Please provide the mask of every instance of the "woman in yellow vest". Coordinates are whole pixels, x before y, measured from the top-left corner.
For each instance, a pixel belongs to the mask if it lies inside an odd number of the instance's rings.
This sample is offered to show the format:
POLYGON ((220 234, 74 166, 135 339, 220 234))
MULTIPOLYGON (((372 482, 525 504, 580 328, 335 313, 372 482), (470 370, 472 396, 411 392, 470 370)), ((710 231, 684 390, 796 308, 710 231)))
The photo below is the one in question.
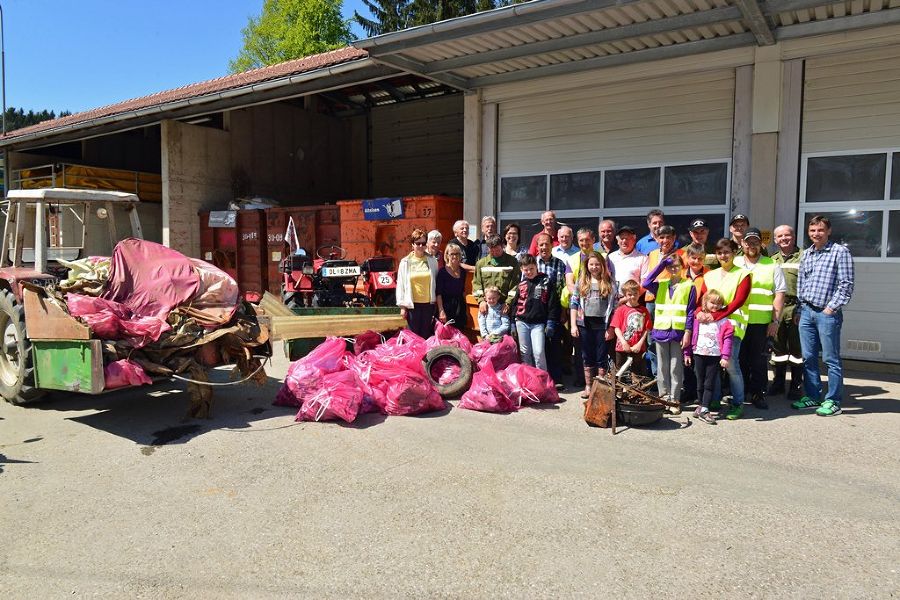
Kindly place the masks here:
MULTIPOLYGON (((678 403, 680 399, 683 377, 683 352, 691 342, 694 314, 696 303, 696 289, 691 281, 682 279, 681 274, 684 268, 683 260, 679 254, 673 254, 662 259, 653 270, 649 272, 642 283, 643 287, 656 296, 654 323, 649 339, 656 344, 658 365, 657 374, 659 395, 678 403), (664 269, 668 277, 657 283, 656 279, 664 269)), ((680 407, 669 407, 672 414, 680 414, 680 407)))
POLYGON ((725 418, 734 421, 743 415, 744 387, 743 377, 739 365, 740 346, 745 334, 749 313, 748 307, 752 280, 750 272, 733 264, 738 245, 732 240, 723 237, 716 243, 715 250, 721 268, 708 271, 704 277, 704 290, 715 289, 720 292, 726 305, 723 309, 714 313, 699 311, 696 315, 696 321, 703 323, 709 323, 727 317, 734 328, 734 336, 731 355, 726 370, 729 377, 732 398, 731 407, 725 418))

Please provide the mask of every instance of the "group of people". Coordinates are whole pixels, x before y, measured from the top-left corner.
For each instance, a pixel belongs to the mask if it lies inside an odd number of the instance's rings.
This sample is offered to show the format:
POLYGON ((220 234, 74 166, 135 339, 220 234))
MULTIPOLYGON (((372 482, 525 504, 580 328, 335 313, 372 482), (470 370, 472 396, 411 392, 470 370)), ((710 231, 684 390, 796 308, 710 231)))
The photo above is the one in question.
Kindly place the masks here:
POLYGON ((744 214, 734 214, 729 225, 730 236, 712 242, 706 221, 696 218, 689 226, 690 243, 681 244, 661 209, 647 213, 648 233, 639 239, 634 228, 603 218, 596 227, 574 230, 558 222, 552 210, 541 214, 541 230, 524 244, 518 223, 507 224, 500 236, 494 216, 481 219, 481 239, 469 239, 470 223, 458 220, 446 245, 440 232, 415 229, 411 234, 412 252, 400 261, 397 279, 397 302, 412 331, 425 338, 433 334, 435 319, 463 327, 466 322, 466 271, 473 272, 472 292, 479 304, 478 332, 493 343, 509 333, 517 338, 522 361, 548 371, 559 389, 564 391, 564 370, 570 370, 587 398, 593 378, 610 370, 656 376, 659 395, 669 401, 677 414, 681 405, 696 401, 695 418, 716 424, 719 414, 732 421, 743 416, 745 400, 758 409, 768 409, 768 398, 786 394, 795 409, 813 409, 821 417, 841 414, 842 366, 839 351, 843 309, 853 292, 853 263, 848 248, 831 240, 831 223, 825 215, 811 218, 806 229, 812 245, 801 251, 792 226, 780 225, 773 231, 774 254, 769 256, 761 235, 744 214), (827 368, 828 387, 824 397, 819 367, 819 351, 827 368), (774 378, 769 382, 769 360, 774 366, 774 378))

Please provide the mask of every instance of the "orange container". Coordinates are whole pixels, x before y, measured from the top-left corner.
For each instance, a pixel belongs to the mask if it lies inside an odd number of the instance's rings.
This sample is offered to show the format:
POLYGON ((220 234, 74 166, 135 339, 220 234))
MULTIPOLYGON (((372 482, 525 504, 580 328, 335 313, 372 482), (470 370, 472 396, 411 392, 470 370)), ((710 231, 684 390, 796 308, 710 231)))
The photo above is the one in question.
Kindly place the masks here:
POLYGON ((279 270, 280 262, 288 251, 288 242, 284 237, 290 220, 292 217, 299 246, 305 250, 310 256, 314 256, 317 248, 324 245, 341 245, 340 211, 336 205, 311 205, 302 206, 270 208, 266 210, 266 245, 265 268, 268 290, 274 294, 280 294, 283 277, 279 270))
POLYGON ((377 221, 368 221, 364 219, 361 200, 346 200, 337 202, 340 209, 340 225, 342 245, 347 251, 347 257, 361 262, 372 256, 382 254, 394 256, 397 261, 410 252, 410 234, 417 227, 427 231, 437 229, 443 234, 444 244, 452 235, 452 224, 463 217, 463 199, 445 196, 431 195, 430 196, 403 197, 404 216, 400 219, 377 221))
POLYGON ((201 228, 201 250, 202 258, 223 270, 236 280, 245 298, 258 301, 266 287, 264 242, 265 238, 265 211, 255 209, 236 211, 235 227, 209 227, 209 212, 200 212, 201 228))

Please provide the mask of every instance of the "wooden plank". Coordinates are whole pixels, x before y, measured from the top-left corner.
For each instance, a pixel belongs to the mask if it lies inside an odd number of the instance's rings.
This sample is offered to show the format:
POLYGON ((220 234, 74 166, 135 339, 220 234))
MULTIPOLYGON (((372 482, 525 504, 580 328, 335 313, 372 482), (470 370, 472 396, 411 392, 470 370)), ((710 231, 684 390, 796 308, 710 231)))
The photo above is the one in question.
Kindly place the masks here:
POLYGON ((36 292, 26 288, 23 292, 27 336, 32 339, 57 339, 88 340, 92 336, 89 327, 81 323, 56 304, 41 296, 36 292))
POLYGON ((39 389, 60 390, 96 394, 103 391, 105 384, 102 355, 102 340, 32 340, 35 384, 39 389))
POLYGON ((271 340, 278 340, 325 337, 330 336, 351 336, 370 330, 381 332, 404 328, 408 325, 406 319, 397 314, 393 315, 323 316, 319 317, 303 316, 272 316, 271 340))
POLYGON ((270 292, 266 291, 259 303, 259 305, 265 312, 268 316, 276 316, 291 317, 295 315, 280 299, 270 292))

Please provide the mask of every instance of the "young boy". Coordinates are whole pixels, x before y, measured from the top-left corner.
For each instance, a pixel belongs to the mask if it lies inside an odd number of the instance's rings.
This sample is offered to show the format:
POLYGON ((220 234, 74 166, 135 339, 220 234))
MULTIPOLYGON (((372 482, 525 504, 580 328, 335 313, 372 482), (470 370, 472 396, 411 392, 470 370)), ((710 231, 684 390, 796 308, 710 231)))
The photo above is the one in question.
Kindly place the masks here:
POLYGON ((479 328, 481 337, 493 343, 499 342, 503 336, 510 332, 510 318, 502 312, 504 305, 500 303, 501 294, 500 289, 496 286, 488 286, 484 291, 484 296, 488 306, 487 314, 479 314, 479 328))
POLYGON ((550 280, 546 274, 538 271, 536 257, 527 253, 521 258, 520 263, 523 278, 518 287, 516 311, 516 325, 522 362, 547 371, 547 359, 545 349, 545 339, 554 337, 554 333, 558 330, 561 313, 561 307, 556 283, 550 280))
POLYGON ((640 286, 635 280, 629 280, 622 285, 622 293, 626 302, 617 308, 610 323, 616 335, 615 359, 616 369, 620 368, 628 358, 632 358, 631 372, 646 377, 646 364, 643 359, 643 355, 646 349, 646 342, 651 326, 650 314, 647 309, 639 304, 640 292, 640 286))

